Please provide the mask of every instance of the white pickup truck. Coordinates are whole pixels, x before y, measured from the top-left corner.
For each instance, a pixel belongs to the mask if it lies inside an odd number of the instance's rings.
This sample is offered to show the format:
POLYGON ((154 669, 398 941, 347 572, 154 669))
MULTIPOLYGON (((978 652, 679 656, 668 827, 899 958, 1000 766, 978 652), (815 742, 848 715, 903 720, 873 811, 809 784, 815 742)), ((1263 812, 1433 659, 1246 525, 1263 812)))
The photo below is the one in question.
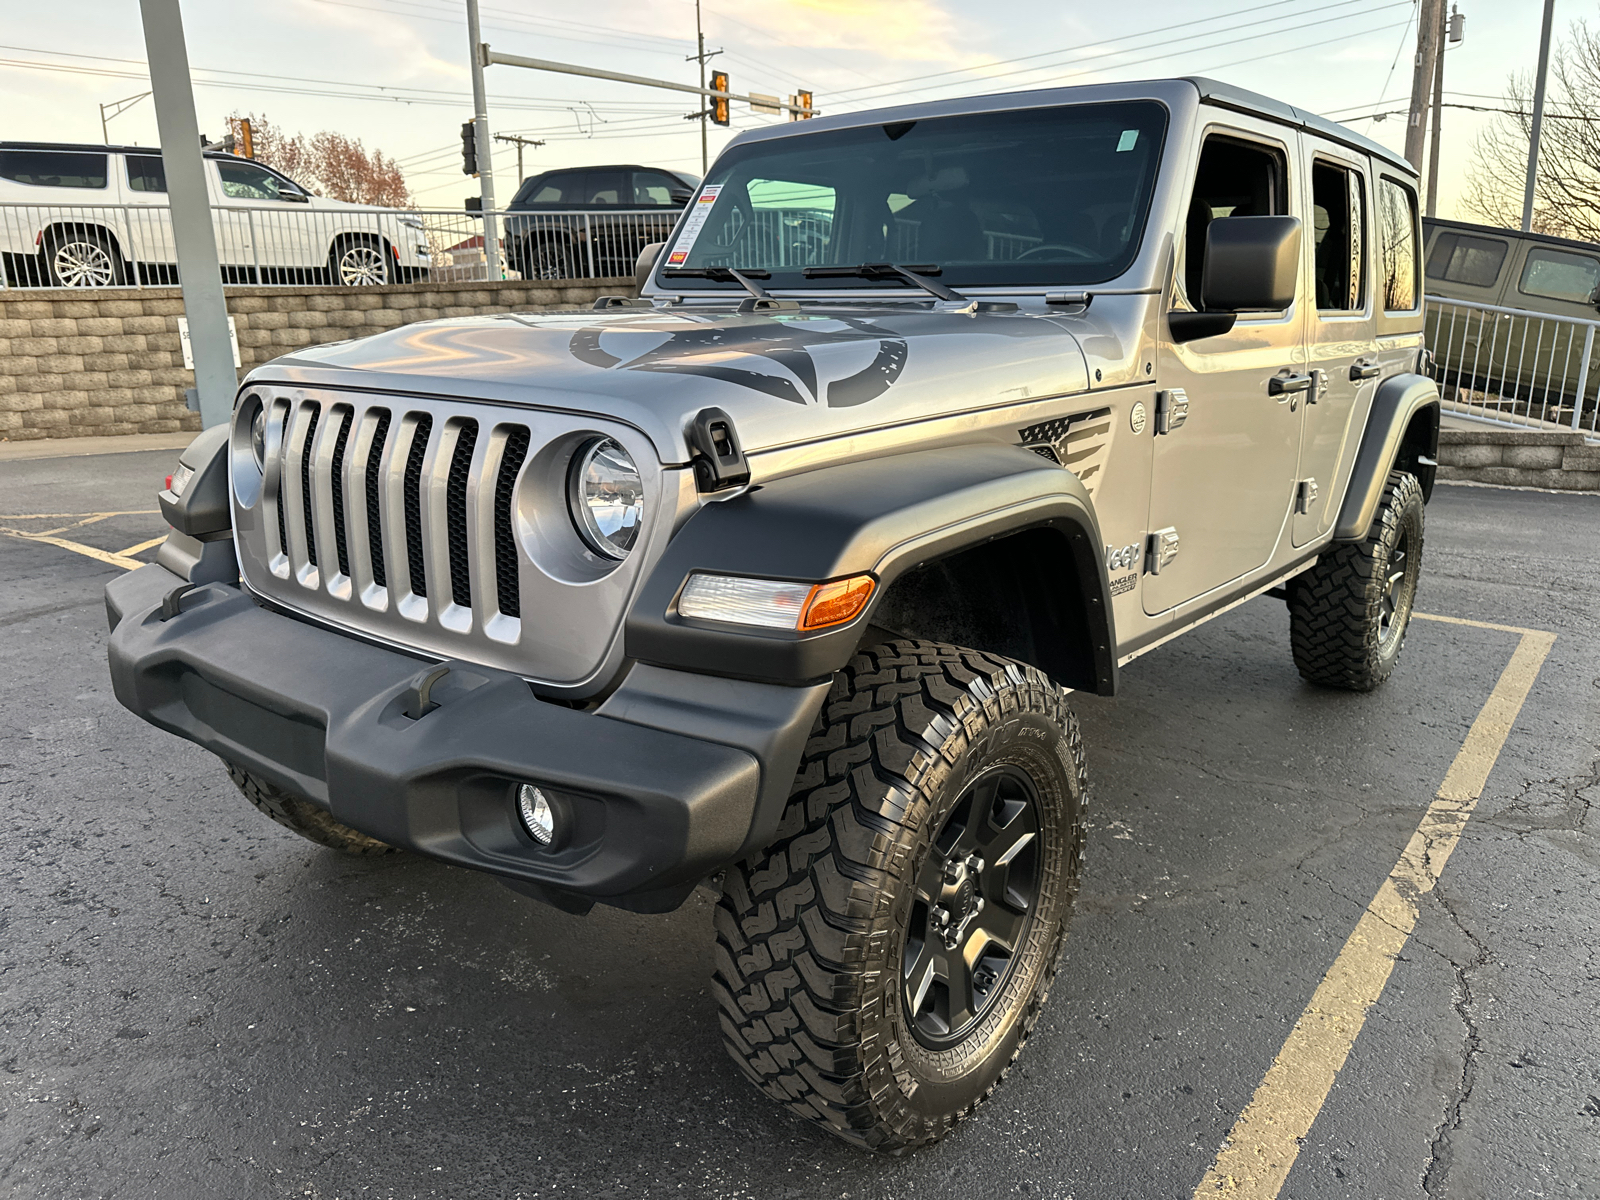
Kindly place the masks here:
MULTIPOLYGON (((158 148, 0 141, 0 265, 8 286, 97 287, 176 283, 177 261, 163 162, 158 148)), ((373 285, 427 280, 432 257, 420 217, 400 210, 356 205, 316 196, 286 176, 258 162, 219 152, 205 153, 205 170, 224 281, 231 283, 373 285)))

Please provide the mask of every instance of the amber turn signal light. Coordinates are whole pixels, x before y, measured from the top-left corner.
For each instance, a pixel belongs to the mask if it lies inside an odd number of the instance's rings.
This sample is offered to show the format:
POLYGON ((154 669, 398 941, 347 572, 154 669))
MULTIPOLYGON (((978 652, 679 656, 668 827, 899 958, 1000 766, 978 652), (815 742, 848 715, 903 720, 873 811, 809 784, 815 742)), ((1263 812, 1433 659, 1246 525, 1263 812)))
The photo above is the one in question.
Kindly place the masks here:
POLYGON ((870 575, 859 575, 814 586, 806 600, 798 628, 802 631, 811 631, 845 623, 855 618, 865 607, 875 587, 875 581, 870 575))

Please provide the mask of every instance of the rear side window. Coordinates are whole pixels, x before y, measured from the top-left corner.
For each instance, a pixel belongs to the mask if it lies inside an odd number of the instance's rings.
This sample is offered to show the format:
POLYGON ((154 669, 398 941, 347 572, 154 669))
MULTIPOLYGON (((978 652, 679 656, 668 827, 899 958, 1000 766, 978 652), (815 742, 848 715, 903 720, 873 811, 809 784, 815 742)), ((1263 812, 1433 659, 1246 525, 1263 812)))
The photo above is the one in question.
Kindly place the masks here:
POLYGON ((1325 311, 1354 311, 1365 306, 1365 255, 1361 234, 1365 226, 1364 189, 1362 177, 1357 171, 1318 160, 1312 170, 1314 238, 1314 272, 1317 309, 1325 311))
POLYGON ((1519 288, 1524 294, 1579 303, 1593 302, 1600 280, 1600 260, 1585 255, 1542 248, 1531 248, 1522 273, 1519 288))
POLYGON ((535 187, 530 196, 525 197, 526 202, 545 204, 574 203, 582 203, 585 176, 585 172, 559 172, 548 176, 535 187))
POLYGON ((1432 279, 1486 288, 1494 286, 1509 249, 1508 243, 1497 239, 1484 238, 1451 232, 1440 232, 1430 251, 1427 264, 1427 276, 1432 279))
POLYGON ((1412 310, 1419 306, 1418 250, 1416 198, 1412 189, 1396 180, 1385 177, 1380 180, 1377 197, 1384 309, 1391 312, 1412 310))
POLYGON ((623 203, 623 196, 625 185, 625 174, 620 171, 589 171, 586 176, 585 195, 581 198, 583 203, 602 206, 615 206, 623 203))
POLYGON ((167 189, 164 173, 164 164, 161 158, 151 155, 129 155, 126 160, 128 181, 131 190, 136 192, 153 193, 165 193, 167 189))
POLYGON ((0 150, 0 178, 32 186, 98 189, 107 188, 107 155, 103 153, 31 150, 0 150))

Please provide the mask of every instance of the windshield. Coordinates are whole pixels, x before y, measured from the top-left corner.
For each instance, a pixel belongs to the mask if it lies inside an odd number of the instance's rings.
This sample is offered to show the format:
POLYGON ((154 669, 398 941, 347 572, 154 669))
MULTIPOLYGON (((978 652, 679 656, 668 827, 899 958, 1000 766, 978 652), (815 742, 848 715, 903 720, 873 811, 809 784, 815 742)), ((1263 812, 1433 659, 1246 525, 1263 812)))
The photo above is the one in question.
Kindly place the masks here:
MULTIPOLYGON (((963 115, 807 134, 735 147, 717 162, 662 262, 666 273, 723 267, 769 272, 768 288, 884 286, 882 279, 807 279, 806 267, 853 267, 876 262, 937 268, 940 281, 948 286, 1084 284, 1102 282, 1123 273, 1137 253, 1166 126, 1166 109, 1151 100, 963 115)), ((719 286, 697 278, 693 287, 719 286)))

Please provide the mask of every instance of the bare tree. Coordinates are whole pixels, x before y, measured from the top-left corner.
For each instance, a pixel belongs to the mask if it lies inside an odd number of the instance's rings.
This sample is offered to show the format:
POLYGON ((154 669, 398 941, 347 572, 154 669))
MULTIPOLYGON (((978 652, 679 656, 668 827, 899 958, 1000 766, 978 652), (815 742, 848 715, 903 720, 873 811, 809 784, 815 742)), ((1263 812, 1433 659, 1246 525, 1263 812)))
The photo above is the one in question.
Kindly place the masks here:
MULTIPOLYGON (((1600 35, 1581 19, 1574 22, 1552 53, 1532 220, 1534 231, 1600 242, 1600 101, 1600 35)), ((1504 106, 1513 111, 1499 115, 1476 139, 1474 165, 1468 176, 1462 204, 1469 212, 1505 228, 1520 228, 1527 157, 1531 137, 1532 79, 1523 73, 1509 77, 1504 106)))
MULTIPOLYGON (((409 207, 413 202, 398 163, 377 150, 367 152, 360 141, 332 131, 321 131, 309 139, 302 134, 288 135, 263 115, 246 114, 251 123, 254 158, 286 174, 319 195, 347 202, 392 207, 409 207)), ((239 141, 241 114, 232 114, 229 127, 239 141)))

